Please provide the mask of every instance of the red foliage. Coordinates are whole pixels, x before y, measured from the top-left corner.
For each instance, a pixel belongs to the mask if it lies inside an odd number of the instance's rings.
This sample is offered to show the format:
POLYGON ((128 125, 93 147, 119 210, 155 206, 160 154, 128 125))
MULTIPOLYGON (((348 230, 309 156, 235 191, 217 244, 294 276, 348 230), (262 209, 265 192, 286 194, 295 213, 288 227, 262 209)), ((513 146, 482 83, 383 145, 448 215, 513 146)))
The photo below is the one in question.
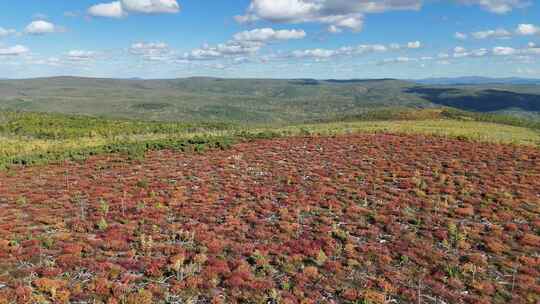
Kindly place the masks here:
POLYGON ((0 171, 0 280, 6 286, 0 289, 0 303, 30 303, 40 300, 59 303, 86 302, 142 304, 162 302, 167 294, 186 296, 197 294, 203 303, 267 302, 270 295, 283 303, 313 303, 331 299, 336 303, 367 301, 378 303, 397 298, 404 302, 416 302, 419 284, 422 292, 447 303, 503 303, 511 293, 516 303, 539 301, 540 258, 536 254, 540 245, 538 212, 540 181, 540 151, 535 148, 475 143, 422 136, 402 136, 379 134, 332 137, 291 138, 244 143, 226 151, 214 151, 204 154, 182 154, 171 151, 150 152, 145 160, 131 163, 119 156, 94 157, 85 162, 22 168, 13 176, 0 171), (95 227, 102 217, 107 224, 107 230, 95 227), (65 188, 65 172, 70 172, 70 188, 65 188), (27 199, 27 204, 16 204, 21 195, 27 199), (501 280, 515 280, 514 284, 502 284, 501 280), (101 200, 107 203, 106 213, 101 200))
POLYGON ((540 249, 540 236, 529 233, 525 233, 527 234, 524 234, 520 241, 524 246, 528 246, 535 247, 537 250, 540 249))

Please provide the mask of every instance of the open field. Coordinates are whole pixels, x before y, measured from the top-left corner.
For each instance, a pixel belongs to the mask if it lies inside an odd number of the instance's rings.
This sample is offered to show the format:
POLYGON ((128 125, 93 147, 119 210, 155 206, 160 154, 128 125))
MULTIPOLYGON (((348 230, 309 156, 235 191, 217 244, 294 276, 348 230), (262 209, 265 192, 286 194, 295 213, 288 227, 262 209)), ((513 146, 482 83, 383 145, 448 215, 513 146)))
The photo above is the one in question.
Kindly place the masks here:
POLYGON ((85 161, 0 172, 0 284, 0 303, 130 303, 330 303, 418 303, 492 303, 535 303, 539 301, 540 196, 540 154, 537 148, 472 142, 417 135, 366 134, 331 137, 293 137, 237 144, 230 149, 199 154, 184 154, 166 150, 148 153, 145 159, 130 161, 121 156, 97 156, 85 161))
POLYGON ((220 123, 188 123, 106 119, 84 116, 0 111, 0 235, 0 304, 23 303, 105 303, 140 304, 163 303, 422 303, 537 303, 540 299, 540 264, 538 254, 540 247, 540 132, 536 123, 508 117, 437 109, 414 111, 401 108, 381 110, 333 121, 285 126, 220 123))

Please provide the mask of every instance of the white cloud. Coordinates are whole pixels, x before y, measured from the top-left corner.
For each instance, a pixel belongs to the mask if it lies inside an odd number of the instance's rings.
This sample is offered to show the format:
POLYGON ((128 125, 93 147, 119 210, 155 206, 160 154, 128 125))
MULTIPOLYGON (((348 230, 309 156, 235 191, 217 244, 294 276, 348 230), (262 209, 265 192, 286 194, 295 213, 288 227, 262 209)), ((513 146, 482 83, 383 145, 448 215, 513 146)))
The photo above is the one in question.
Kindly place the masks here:
POLYGON ((457 31, 454 35, 455 38, 459 40, 464 40, 468 39, 468 35, 464 33, 458 32, 457 31))
POLYGON ((176 0, 121 0, 122 6, 125 10, 133 12, 150 14, 163 13, 178 13, 180 10, 180 6, 176 0))
MULTIPOLYGON (((235 34, 232 40, 213 46, 205 45, 200 48, 194 49, 189 52, 184 53, 182 59, 187 60, 199 61, 202 60, 213 60, 227 58, 232 58, 234 60, 240 57, 243 58, 254 55, 270 42, 297 39, 303 39, 306 35, 305 31, 301 30, 275 30, 271 28, 261 28, 242 32, 235 34)), ((245 59, 240 62, 247 62, 245 59)))
POLYGON ((292 0, 253 0, 249 7, 247 16, 254 16, 250 18, 246 16, 246 19, 257 19, 261 18, 275 22, 300 22, 310 18, 311 16, 316 15, 318 10, 320 10, 321 5, 313 2, 314 1, 292 0))
MULTIPOLYGON (((470 50, 470 51, 463 47, 459 46, 458 46, 453 49, 453 52, 452 57, 455 58, 479 57, 481 57, 485 56, 489 54, 489 52, 487 49, 483 48, 472 50, 470 50)), ((447 54, 443 54, 445 55, 445 57, 440 54, 438 58, 446 58, 451 57, 447 54)))
POLYGON ((26 47, 22 45, 14 45, 16 46, 8 47, 1 47, 0 45, 0 56, 15 56, 22 55, 29 52, 29 49, 26 47))
MULTIPOLYGON (((361 54, 377 52, 385 52, 389 49, 386 46, 378 44, 373 44, 375 45, 360 45, 355 48, 353 48, 353 54, 361 54)), ((344 48, 340 49, 343 50, 344 50, 344 48)))
POLYGON ((453 57, 455 58, 468 57, 468 55, 467 51, 464 47, 458 46, 456 47, 455 47, 453 51, 454 51, 453 57))
MULTIPOLYGON (((395 10, 420 10, 425 0, 313 0, 251 0, 245 14, 234 17, 238 23, 250 23, 260 20, 264 20, 276 23, 305 23, 310 22, 317 23, 328 24, 327 30, 331 33, 339 33, 346 29, 357 32, 362 30, 364 21, 364 16, 367 14, 380 13, 395 10)), ((453 0, 456 2, 467 5, 477 5, 486 10, 498 14, 505 14, 517 8, 525 8, 533 3, 529 0, 453 0)))
POLYGON ((78 50, 70 50, 66 55, 68 60, 73 61, 88 61, 94 59, 97 55, 97 53, 92 51, 78 50))
MULTIPOLYGON (((454 48, 453 53, 451 57, 456 58, 482 57, 490 55, 501 56, 513 56, 516 58, 523 57, 532 58, 532 56, 540 55, 540 49, 534 43, 530 43, 525 47, 521 48, 517 48, 505 46, 500 46, 492 48, 491 51, 485 48, 470 50, 464 48, 460 46, 454 48)), ((442 53, 437 57, 442 58, 449 58, 448 54, 442 53)))
POLYGON ((515 49, 511 47, 494 47, 493 50, 493 54, 499 56, 504 56, 513 55, 518 53, 518 50, 515 49))
POLYGON ((335 33, 333 34, 341 33, 343 30, 335 25, 329 25, 327 29, 329 33, 335 33))
POLYGON ((519 24, 517 29, 516 32, 517 34, 522 35, 540 35, 540 27, 532 24, 519 24))
POLYGON ((385 59, 377 64, 381 65, 388 64, 404 63, 413 62, 417 62, 418 60, 417 58, 413 58, 401 56, 401 57, 385 59))
POLYGON ((54 67, 61 66, 63 63, 59 58, 55 57, 48 57, 50 58, 42 59, 38 59, 31 62, 32 64, 43 65, 53 66, 54 67))
POLYGON ((466 51, 466 49, 464 47, 458 46, 454 48, 454 53, 465 53, 466 51))
POLYGON ((300 50, 292 51, 292 55, 297 58, 316 58, 314 59, 328 58, 332 57, 338 54, 338 52, 334 50, 323 49, 317 48, 319 49, 300 50))
POLYGON ((0 27, 0 38, 3 37, 4 37, 15 34, 16 32, 16 30, 12 29, 6 29, 2 27, 0 27))
POLYGON ((491 30, 481 31, 475 32, 470 35, 476 39, 487 39, 492 38, 503 39, 510 38, 513 34, 505 29, 497 29, 495 30, 491 30))
POLYGON ((510 12, 516 8, 524 8, 531 5, 533 3, 528 0, 458 0, 458 2, 469 5, 477 5, 490 12, 497 14, 505 14, 510 12))
POLYGON ((379 44, 372 44, 374 45, 369 45, 347 46, 336 49, 324 49, 318 48, 314 49, 298 50, 292 52, 288 57, 299 58, 304 58, 320 60, 321 59, 327 59, 332 57, 343 56, 357 56, 372 53, 388 52, 389 47, 379 44))
POLYGON ((300 39, 305 38, 306 34, 304 30, 275 30, 271 28, 262 28, 260 29, 253 29, 255 30, 241 32, 234 35, 234 39, 238 41, 258 41, 262 42, 266 41, 285 40, 300 39))
POLYGON ((413 42, 409 42, 407 45, 408 48, 411 49, 417 49, 422 47, 422 45, 420 41, 415 41, 413 42))
POLYGON ((180 10, 180 6, 176 0, 121 0, 107 3, 102 3, 91 6, 88 10, 89 15, 98 17, 121 18, 128 15, 128 13, 156 14, 165 13, 178 13, 180 10))
POLYGON ((117 18, 121 18, 127 15, 126 14, 123 9, 122 5, 120 1, 117 1, 109 3, 103 3, 92 6, 88 9, 88 14, 92 16, 98 17, 117 18))
POLYGON ((183 59, 190 60, 211 60, 224 58, 229 57, 242 56, 253 55, 259 51, 264 45, 264 43, 255 41, 230 41, 214 46, 204 45, 203 47, 195 49, 191 51, 183 54, 183 59))
POLYGON ((48 21, 42 20, 36 20, 27 25, 25 29, 25 33, 35 35, 41 35, 49 33, 63 32, 65 30, 61 27, 59 27, 48 21))
POLYGON ((252 0, 245 15, 241 16, 236 16, 235 19, 240 22, 251 22, 262 19, 272 22, 281 23, 299 23, 314 22, 318 23, 329 24, 329 31, 335 33, 341 32, 343 28, 355 31, 361 31, 363 24, 364 14, 371 13, 378 13, 391 10, 419 10, 421 6, 421 0, 397 0, 363 1, 327 0, 252 0))
POLYGON ((151 43, 139 42, 131 45, 129 49, 129 53, 133 55, 141 56, 143 59, 151 61, 165 61, 171 59, 173 53, 168 44, 161 42, 153 42, 151 43))
POLYGON ((419 41, 412 41, 402 45, 398 43, 392 43, 388 45, 388 48, 392 50, 412 49, 418 49, 422 47, 423 46, 421 42, 419 41))

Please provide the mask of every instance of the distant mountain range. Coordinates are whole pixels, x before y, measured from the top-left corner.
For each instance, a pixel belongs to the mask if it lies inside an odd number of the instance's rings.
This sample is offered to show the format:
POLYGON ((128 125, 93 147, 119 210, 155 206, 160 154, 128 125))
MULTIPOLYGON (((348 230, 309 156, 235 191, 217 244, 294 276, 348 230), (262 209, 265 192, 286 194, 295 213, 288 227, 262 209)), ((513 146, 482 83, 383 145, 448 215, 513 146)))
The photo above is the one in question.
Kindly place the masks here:
POLYGON ((429 85, 474 85, 497 84, 524 85, 540 85, 540 79, 520 78, 511 77, 509 78, 494 78, 474 76, 467 77, 445 78, 430 78, 418 80, 412 80, 415 82, 420 84, 429 85))

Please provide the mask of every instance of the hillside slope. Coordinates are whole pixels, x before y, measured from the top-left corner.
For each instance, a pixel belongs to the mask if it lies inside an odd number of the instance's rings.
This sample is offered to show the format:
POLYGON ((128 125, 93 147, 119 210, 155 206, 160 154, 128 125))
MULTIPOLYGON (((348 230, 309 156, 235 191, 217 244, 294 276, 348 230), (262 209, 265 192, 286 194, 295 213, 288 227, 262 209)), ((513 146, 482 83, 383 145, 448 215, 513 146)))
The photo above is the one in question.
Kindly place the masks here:
POLYGON ((161 80, 131 80, 58 77, 26 80, 0 80, 0 110, 16 110, 91 115, 118 118, 128 118, 149 120, 194 122, 207 121, 217 121, 258 124, 286 124, 328 119, 337 119, 346 115, 358 115, 375 108, 388 107, 423 108, 450 106, 466 110, 489 112, 502 112, 538 118, 540 111, 540 86, 528 85, 427 86, 405 81, 388 79, 374 80, 320 80, 306 79, 284 80, 196 78, 161 80))

